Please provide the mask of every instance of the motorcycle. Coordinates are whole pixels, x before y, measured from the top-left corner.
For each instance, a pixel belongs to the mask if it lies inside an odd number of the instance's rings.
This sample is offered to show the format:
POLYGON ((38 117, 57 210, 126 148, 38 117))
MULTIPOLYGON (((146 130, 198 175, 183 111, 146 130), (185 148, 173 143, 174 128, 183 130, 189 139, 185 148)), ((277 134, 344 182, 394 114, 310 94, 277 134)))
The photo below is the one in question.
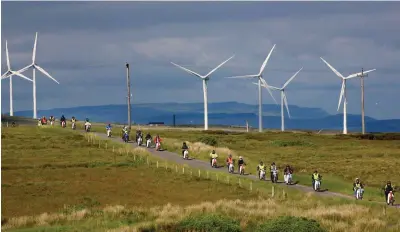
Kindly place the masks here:
POLYGON ((107 137, 111 137, 111 129, 107 129, 107 137))
POLYGON ((151 139, 147 139, 146 143, 146 147, 149 148, 150 148, 151 143, 151 139))
POLYGON ((320 191, 320 188, 321 182, 318 178, 318 180, 315 180, 314 184, 313 188, 314 186, 314 191, 320 191))
POLYGON ((61 123, 62 128, 65 128, 66 127, 66 123, 67 122, 63 121, 61 123))
POLYGON ((234 173, 234 164, 233 163, 229 163, 228 166, 228 172, 230 173, 234 173))
POLYGON ((387 205, 391 205, 390 204, 393 206, 395 200, 394 199, 394 195, 393 191, 390 191, 388 194, 387 201, 387 205))
POLYGON ((212 160, 212 167, 216 168, 217 166, 217 160, 218 159, 214 158, 212 160))
POLYGON ((188 154, 189 154, 188 150, 185 149, 183 153, 183 159, 188 159, 188 154))
POLYGON ((364 190, 363 188, 358 188, 354 191, 356 192, 355 196, 357 200, 361 200, 363 198, 363 194, 364 190))
POLYGON ((292 174, 288 173, 289 174, 285 174, 284 177, 285 183, 288 185, 292 183, 292 174))
POLYGON ((54 121, 52 120, 50 122, 52 127, 54 125, 54 121))
POLYGON ((139 136, 137 140, 138 147, 139 146, 143 145, 142 144, 142 138, 139 136))
POLYGON ((259 173, 259 179, 261 180, 265 180, 265 170, 261 169, 259 173))
POLYGON ((126 143, 128 143, 129 139, 129 137, 128 133, 124 133, 122 137, 123 141, 126 143))
POLYGON ((156 145, 156 149, 157 151, 160 150, 160 146, 161 146, 160 142, 157 142, 156 145))
POLYGON ((244 175, 244 169, 245 169, 244 165, 240 165, 239 168, 239 175, 244 175))
POLYGON ((75 130, 76 129, 76 125, 74 121, 72 124, 72 129, 75 130))
POLYGON ((277 172, 278 174, 278 170, 273 170, 272 173, 272 180, 270 180, 274 183, 277 183, 278 176, 277 172))
POLYGON ((86 132, 90 132, 91 126, 92 125, 85 125, 85 130, 86 132))

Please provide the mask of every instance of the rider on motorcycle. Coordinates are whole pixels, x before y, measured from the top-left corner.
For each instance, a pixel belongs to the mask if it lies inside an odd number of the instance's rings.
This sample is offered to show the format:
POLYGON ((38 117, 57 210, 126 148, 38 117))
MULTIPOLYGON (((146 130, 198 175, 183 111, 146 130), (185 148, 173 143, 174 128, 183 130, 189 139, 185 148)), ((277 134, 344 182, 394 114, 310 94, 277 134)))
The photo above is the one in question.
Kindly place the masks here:
POLYGON ((107 131, 112 129, 111 123, 110 125, 109 123, 106 127, 106 129, 107 131))
POLYGON ((228 169, 229 172, 229 168, 230 164, 233 164, 233 159, 231 154, 227 157, 226 161, 228 169))
MULTIPOLYGON (((246 164, 243 159, 242 156, 239 156, 238 165, 238 169, 240 172, 240 167, 244 165, 246 165, 246 164)), ((243 171, 244 173, 244 170, 243 171)))
POLYGON ((146 137, 145 138, 146 140, 150 140, 148 139, 152 140, 152 138, 150 134, 151 133, 147 133, 146 137))
POLYGON ((271 166, 270 167, 270 176, 272 181, 273 179, 273 172, 276 171, 277 171, 277 166, 276 168, 275 162, 272 162, 271 166))
POLYGON ((157 134, 154 140, 154 141, 156 145, 156 147, 158 143, 159 145, 156 150, 158 150, 156 151, 160 150, 161 144, 161 139, 159 135, 157 134))
POLYGON ((85 130, 87 130, 91 127, 91 123, 90 123, 88 118, 86 118, 86 121, 84 125, 85 125, 85 130))
POLYGON ((291 176, 293 173, 293 169, 289 166, 291 165, 287 165, 284 170, 284 177, 285 181, 288 185, 289 181, 290 174, 291 176))
POLYGON ((363 185, 360 181, 359 178, 356 178, 354 183, 353 184, 353 189, 355 196, 357 193, 357 189, 361 189, 365 187, 363 185))
POLYGON ((319 174, 317 170, 316 169, 312 175, 312 185, 314 189, 315 184, 315 180, 320 180, 321 179, 321 175, 319 174))
POLYGON ((389 192, 394 190, 391 184, 391 181, 387 181, 387 183, 383 189, 384 190, 386 202, 387 202, 388 198, 387 200, 389 192))
POLYGON ((260 173, 262 169, 265 173, 266 169, 266 168, 262 161, 261 160, 258 166, 257 165, 258 176, 260 176, 260 173))
POLYGON ((212 167, 212 161, 215 157, 216 160, 218 156, 215 151, 216 150, 212 150, 212 152, 210 154, 210 163, 212 167))
POLYGON ((63 121, 64 122, 66 123, 66 120, 63 114, 60 119, 60 120, 61 125, 63 121))
POLYGON ((72 123, 76 123, 76 119, 73 115, 71 121, 72 123))
POLYGON ((187 142, 183 142, 182 147, 182 155, 184 155, 184 151, 189 149, 186 143, 187 142))

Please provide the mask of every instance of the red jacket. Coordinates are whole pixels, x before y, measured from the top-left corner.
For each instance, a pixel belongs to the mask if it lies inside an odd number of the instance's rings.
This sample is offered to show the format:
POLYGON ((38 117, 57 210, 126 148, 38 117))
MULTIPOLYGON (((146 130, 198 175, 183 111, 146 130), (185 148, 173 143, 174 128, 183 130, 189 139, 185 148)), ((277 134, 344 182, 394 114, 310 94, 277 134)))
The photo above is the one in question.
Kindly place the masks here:
POLYGON ((161 144, 161 140, 162 141, 160 137, 155 137, 154 140, 155 143, 160 142, 161 144), (160 141, 157 141, 158 140, 160 141))

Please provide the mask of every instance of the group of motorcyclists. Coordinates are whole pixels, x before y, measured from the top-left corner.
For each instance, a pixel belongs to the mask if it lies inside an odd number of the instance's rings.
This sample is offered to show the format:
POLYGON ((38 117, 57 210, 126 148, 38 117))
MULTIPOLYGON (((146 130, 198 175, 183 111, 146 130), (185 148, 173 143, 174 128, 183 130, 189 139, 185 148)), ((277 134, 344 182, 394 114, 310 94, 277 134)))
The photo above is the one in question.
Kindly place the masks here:
MULTIPOLYGON (((389 180, 387 183, 382 189, 384 193, 386 202, 389 205, 394 203, 394 189, 389 180)), ((363 199, 364 185, 359 178, 356 178, 353 184, 354 197, 357 199, 363 199)), ((322 177, 316 169, 311 176, 313 191, 320 191, 322 177)), ((293 169, 290 165, 286 165, 283 172, 284 174, 284 182, 288 185, 292 184, 293 169)), ((269 169, 270 175, 270 180, 274 183, 278 183, 278 169, 274 161, 272 162, 269 169)), ((266 180, 266 166, 261 160, 257 167, 258 176, 259 180, 266 180)), ((234 165, 235 161, 230 153, 226 160, 226 162, 228 173, 234 173, 234 165)), ((218 155, 214 149, 210 154, 210 164, 212 168, 217 168, 217 161, 218 155)), ((242 156, 239 156, 238 165, 238 171, 239 175, 244 175, 245 166, 246 164, 242 156)), ((124 142, 128 142, 130 130, 127 125, 122 127, 122 138, 124 142)), ((143 143, 143 133, 140 129, 136 131, 135 142, 141 147, 143 143)), ((183 159, 189 159, 189 148, 185 141, 182 145, 182 155, 183 159)), ((152 136, 148 132, 145 137, 145 147, 150 148, 153 141, 152 136)), ((158 133, 154 139, 155 147, 158 152, 161 148, 161 139, 158 133)), ((87 117, 84 125, 86 133, 90 131, 91 125, 87 117)), ((38 121, 38 125, 46 125, 48 120, 43 116, 38 121)), ((60 119, 60 124, 64 129, 66 126, 66 119, 63 114, 60 119)), ((111 132, 112 128, 111 124, 107 124, 106 127, 107 136, 111 138, 111 132)), ((76 129, 76 117, 71 117, 72 129, 76 129)), ((50 125, 54 125, 55 120, 55 116, 49 116, 50 125)))
MULTIPOLYGON (((140 129, 136 131, 135 140, 135 142, 139 145, 137 146, 142 146, 144 141, 143 138, 143 133, 140 129)), ((130 131, 128 127, 129 126, 123 126, 122 131, 122 138, 124 142, 128 142, 129 140, 129 135, 130 131)), ((152 144, 153 140, 151 134, 149 133, 147 133, 145 137, 145 146, 148 148, 150 148, 152 144)), ((154 141, 155 147, 157 151, 161 150, 161 141, 162 141, 158 133, 154 139, 154 141)), ((110 129, 107 129, 107 135, 109 130, 111 130, 111 127, 110 123, 106 128, 110 128, 110 129)))
MULTIPOLYGON (((42 117, 38 119, 38 126, 45 125, 47 125, 47 122, 49 119, 51 126, 53 126, 55 122, 55 118, 52 114, 47 121, 47 119, 45 116, 42 117)), ((62 128, 65 128, 67 125, 67 121, 64 115, 63 114, 60 118, 60 124, 62 128)), ((86 118, 84 126, 85 127, 85 131, 89 132, 91 127, 91 123, 90 123, 88 118, 86 118)), ((74 131, 76 129, 76 125, 77 119, 73 116, 72 115, 71 122, 71 126, 74 131)))

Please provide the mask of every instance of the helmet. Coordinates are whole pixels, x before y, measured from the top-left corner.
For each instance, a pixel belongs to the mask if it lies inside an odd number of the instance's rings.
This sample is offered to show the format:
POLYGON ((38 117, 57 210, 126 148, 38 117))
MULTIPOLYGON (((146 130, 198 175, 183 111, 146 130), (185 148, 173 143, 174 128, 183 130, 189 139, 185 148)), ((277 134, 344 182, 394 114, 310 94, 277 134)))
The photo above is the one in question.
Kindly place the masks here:
POLYGON ((272 165, 275 165, 275 162, 272 162, 272 165))
POLYGON ((313 172, 317 173, 319 171, 316 170, 313 172))
POLYGON ((387 181, 387 184, 391 184, 391 181, 387 181))
POLYGON ((239 156, 239 159, 242 159, 242 156, 239 156))
POLYGON ((262 160, 261 162, 260 160, 260 164, 263 164, 262 160))
MULTIPOLYGON (((230 155, 229 153, 229 157, 232 157, 231 153, 230 155)), ((240 156, 239 158, 241 158, 240 156)))
POLYGON ((215 150, 212 150, 213 155, 215 152, 215 150))

